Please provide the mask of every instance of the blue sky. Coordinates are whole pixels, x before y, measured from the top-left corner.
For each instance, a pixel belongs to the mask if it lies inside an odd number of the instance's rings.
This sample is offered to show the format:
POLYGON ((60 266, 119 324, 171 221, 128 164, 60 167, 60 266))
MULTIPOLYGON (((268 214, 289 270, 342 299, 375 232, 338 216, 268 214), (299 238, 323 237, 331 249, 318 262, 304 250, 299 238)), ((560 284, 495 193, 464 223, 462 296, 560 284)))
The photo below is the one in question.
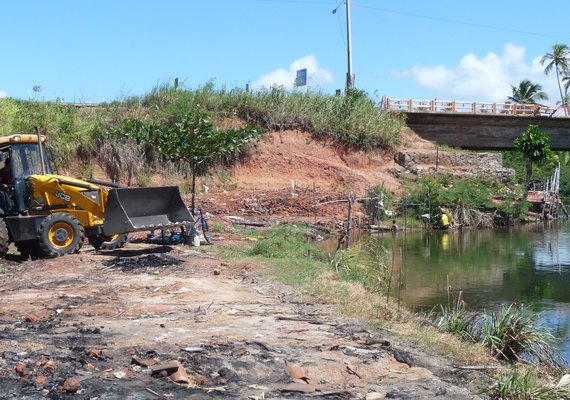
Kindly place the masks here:
MULTIPOLYGON (((155 86, 173 82, 176 76, 185 88, 197 88, 212 79, 217 87, 269 86, 274 83, 292 86, 296 69, 309 68, 309 90, 331 93, 343 87, 347 68, 345 6, 338 0, 193 0, 151 1, 147 0, 47 1, 20 0, 0 2, 0 97, 91 102, 109 101, 147 93, 155 86), (42 90, 34 93, 33 86, 39 86, 42 90), (337 14, 330 12, 340 4, 337 14)), ((395 98, 503 101, 511 92, 510 86, 525 78, 542 85, 550 97, 549 104, 556 104, 558 94, 554 75, 546 76, 538 60, 556 43, 570 44, 568 25, 570 2, 566 0, 535 1, 525 0, 480 0, 476 2, 444 0, 420 1, 351 0, 353 67, 357 86, 377 99, 384 95, 395 98)))

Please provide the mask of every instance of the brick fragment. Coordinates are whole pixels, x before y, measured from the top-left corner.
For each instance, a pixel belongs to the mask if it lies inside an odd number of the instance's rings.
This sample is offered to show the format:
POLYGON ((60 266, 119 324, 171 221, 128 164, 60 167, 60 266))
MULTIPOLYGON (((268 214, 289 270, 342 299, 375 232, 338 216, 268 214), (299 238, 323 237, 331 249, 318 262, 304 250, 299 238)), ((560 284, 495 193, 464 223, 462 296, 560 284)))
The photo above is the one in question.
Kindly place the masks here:
POLYGON ((145 367, 150 367, 156 365, 156 360, 152 359, 143 359, 135 357, 132 357, 131 362, 131 364, 133 364, 145 367))
POLYGON ((80 382, 77 378, 73 377, 69 377, 71 378, 67 378, 63 385, 61 387, 61 391, 68 393, 75 393, 79 390, 80 386, 80 382))
POLYGON ((25 316, 25 322, 30 323, 36 323, 39 319, 38 317, 32 314, 29 314, 25 316))
POLYGON ((34 381, 38 386, 42 386, 47 382, 47 378, 43 376, 36 376, 38 377, 34 377, 34 381))
POLYGON ((26 365, 26 364, 22 362, 18 362, 15 367, 15 369, 16 373, 22 376, 27 376, 29 373, 29 369, 26 365))
POLYGON ((181 366, 180 362, 176 361, 170 361, 170 362, 159 364, 152 366, 152 375, 168 376, 178 371, 179 367, 181 366))

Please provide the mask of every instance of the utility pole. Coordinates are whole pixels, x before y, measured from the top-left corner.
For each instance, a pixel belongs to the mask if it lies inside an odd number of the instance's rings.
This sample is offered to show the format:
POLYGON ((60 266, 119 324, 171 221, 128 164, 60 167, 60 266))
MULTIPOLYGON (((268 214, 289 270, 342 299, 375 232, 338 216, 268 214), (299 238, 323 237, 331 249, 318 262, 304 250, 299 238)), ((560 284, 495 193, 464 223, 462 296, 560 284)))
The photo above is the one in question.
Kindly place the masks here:
POLYGON ((346 5, 346 9, 347 39, 347 48, 348 70, 346 80, 346 90, 354 88, 354 78, 352 72, 352 65, 351 42, 351 37, 350 14, 350 0, 345 0, 346 5))
POLYGON ((337 7, 332 10, 332 13, 335 14, 340 6, 341 6, 343 2, 346 4, 346 13, 347 35, 347 51, 348 69, 346 77, 345 92, 349 89, 354 88, 354 76, 352 72, 352 64, 351 41, 350 13, 350 0, 342 0, 337 7))

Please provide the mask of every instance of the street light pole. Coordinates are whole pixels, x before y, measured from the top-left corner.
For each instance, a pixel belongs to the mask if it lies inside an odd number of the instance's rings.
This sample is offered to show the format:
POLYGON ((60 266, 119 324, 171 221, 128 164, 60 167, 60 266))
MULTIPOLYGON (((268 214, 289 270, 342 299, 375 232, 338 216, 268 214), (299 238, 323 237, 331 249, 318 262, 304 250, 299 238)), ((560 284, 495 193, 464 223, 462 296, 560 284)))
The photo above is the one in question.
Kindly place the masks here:
POLYGON ((346 13, 347 35, 347 50, 348 70, 346 80, 346 90, 354 88, 354 79, 352 73, 352 65, 351 42, 351 38, 350 15, 350 0, 345 0, 346 6, 346 13))

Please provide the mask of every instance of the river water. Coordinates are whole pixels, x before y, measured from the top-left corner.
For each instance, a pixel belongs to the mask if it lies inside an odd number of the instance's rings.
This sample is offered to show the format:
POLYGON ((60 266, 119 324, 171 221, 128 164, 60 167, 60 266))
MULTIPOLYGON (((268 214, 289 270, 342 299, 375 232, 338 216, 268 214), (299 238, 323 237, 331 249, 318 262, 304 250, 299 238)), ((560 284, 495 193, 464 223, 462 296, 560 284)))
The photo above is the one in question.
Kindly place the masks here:
POLYGON ((555 336, 561 339, 561 350, 564 358, 570 361, 570 224, 566 221, 534 224, 502 230, 476 230, 424 232, 407 232, 372 234, 392 255, 389 267, 394 272, 393 293, 407 308, 419 311, 429 311, 439 305, 448 306, 460 293, 469 310, 499 310, 502 304, 521 303, 527 305, 540 314, 540 323, 549 328, 555 336))

